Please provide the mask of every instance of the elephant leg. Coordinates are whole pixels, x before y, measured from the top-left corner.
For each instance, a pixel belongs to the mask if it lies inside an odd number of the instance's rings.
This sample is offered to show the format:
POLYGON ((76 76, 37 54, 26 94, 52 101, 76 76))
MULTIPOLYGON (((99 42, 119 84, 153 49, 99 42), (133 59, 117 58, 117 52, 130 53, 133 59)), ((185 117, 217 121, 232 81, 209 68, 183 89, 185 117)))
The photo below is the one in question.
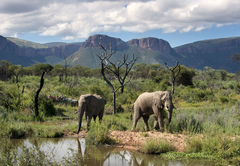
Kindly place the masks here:
POLYGON ((156 116, 153 118, 155 118, 154 125, 154 129, 158 130, 159 129, 158 120, 156 116))
POLYGON ((87 134, 89 127, 90 123, 93 116, 91 112, 89 111, 90 112, 86 113, 86 118, 87 122, 86 126, 85 131, 87 134))
POLYGON ((144 115, 143 118, 145 125, 145 131, 148 131, 149 129, 148 123, 149 117, 149 115, 144 115))
POLYGON ((94 115, 93 118, 96 123, 96 119, 97 115, 94 115))
POLYGON ((163 118, 162 111, 159 111, 158 120, 159 125, 160 129, 161 132, 165 131, 164 130, 163 118))
POLYGON ((78 129, 77 133, 79 133, 81 129, 81 125, 84 112, 82 110, 80 111, 78 107, 78 112, 79 116, 78 114, 79 120, 78 125, 78 129))
MULTIPOLYGON (((161 132, 165 131, 164 130, 163 118, 162 111, 164 111, 156 107, 154 107, 153 110, 154 113, 157 118, 160 129, 161 132)), ((156 123, 156 120, 155 121, 156 123)))
POLYGON ((100 123, 101 122, 103 117, 104 111, 103 109, 98 116, 99 118, 100 123))
POLYGON ((133 124, 131 130, 131 131, 135 131, 134 130, 136 127, 137 123, 140 118, 140 116, 136 117, 134 116, 133 124))

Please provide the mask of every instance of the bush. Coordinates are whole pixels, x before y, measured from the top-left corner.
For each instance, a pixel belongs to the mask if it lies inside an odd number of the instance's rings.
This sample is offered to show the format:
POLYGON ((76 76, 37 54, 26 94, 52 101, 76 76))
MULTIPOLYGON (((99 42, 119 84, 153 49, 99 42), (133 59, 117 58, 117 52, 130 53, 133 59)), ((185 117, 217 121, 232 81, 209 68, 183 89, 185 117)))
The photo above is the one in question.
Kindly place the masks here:
POLYGON ((165 139, 148 139, 144 145, 142 146, 140 151, 144 153, 153 154, 158 154, 170 152, 175 150, 176 148, 169 143, 171 142, 169 142, 165 139))
POLYGON ((109 132, 107 126, 105 126, 101 124, 98 122, 94 123, 91 123, 90 127, 90 131, 88 133, 87 138, 86 140, 88 144, 96 145, 107 144, 112 144, 116 141, 115 140, 109 137, 109 132))
POLYGON ((225 138, 221 136, 222 137, 216 136, 205 136, 205 135, 202 137, 197 135, 187 140, 187 144, 185 148, 185 152, 188 153, 203 153, 206 155, 214 155, 216 160, 217 160, 218 164, 222 164, 224 165, 227 163, 223 164, 222 161, 234 164, 239 165, 240 161, 240 140, 238 139, 234 140, 225 138))
POLYGON ((223 103, 228 103, 229 101, 227 97, 220 97, 220 101, 223 103))

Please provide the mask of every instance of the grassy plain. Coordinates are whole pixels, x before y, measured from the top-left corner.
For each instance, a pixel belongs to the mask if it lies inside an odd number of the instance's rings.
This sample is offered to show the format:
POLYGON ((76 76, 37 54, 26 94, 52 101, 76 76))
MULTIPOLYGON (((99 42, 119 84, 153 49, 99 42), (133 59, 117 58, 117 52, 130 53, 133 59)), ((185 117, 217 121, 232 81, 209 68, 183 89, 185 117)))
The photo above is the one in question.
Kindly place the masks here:
MULTIPOLYGON (((117 91, 117 113, 113 118, 112 114, 112 98, 110 89, 104 80, 92 77, 88 78, 83 77, 81 78, 69 77, 67 83, 59 82, 59 77, 46 77, 44 86, 40 94, 39 101, 39 107, 40 113, 39 117, 34 117, 34 95, 39 86, 39 82, 40 78, 35 76, 23 76, 17 86, 13 80, 5 81, 0 81, 0 88, 1 92, 4 96, 1 101, 0 112, 1 138, 44 137, 60 137, 67 133, 69 135, 76 133, 77 129, 77 114, 73 114, 77 111, 77 106, 73 106, 64 102, 56 102, 47 99, 47 95, 58 96, 78 100, 80 95, 89 93, 93 94, 95 93, 99 94, 106 100, 105 113, 101 124, 97 123, 92 125, 89 134, 89 139, 91 144, 114 143, 118 141, 108 137, 109 131, 117 130, 120 131, 126 131, 130 130, 132 125, 131 116, 132 105, 138 96, 145 91, 151 92, 159 90, 170 90, 172 86, 167 86, 162 83, 158 83, 150 79, 134 79, 125 87, 125 91, 122 95, 117 91)), ((162 156, 168 158, 183 158, 187 157, 208 158, 218 161, 218 164, 239 164, 240 160, 240 88, 240 84, 232 79, 227 80, 203 81, 196 80, 192 86, 186 86, 180 85, 175 88, 175 93, 173 96, 173 103, 178 109, 173 111, 172 120, 169 126, 165 125, 165 132, 175 135, 179 134, 183 134, 192 138, 184 140, 185 144, 183 151, 179 152, 169 143, 167 139, 157 140, 149 138, 140 150, 144 153, 161 153, 162 156)), ((142 120, 137 125, 136 132, 144 132, 144 124, 142 120)), ((149 118, 150 132, 156 132, 153 128, 154 117, 149 118)), ((112 81, 116 87, 117 82, 112 81)), ((2 148, 1 153, 5 152, 2 148)), ((149 137, 145 134, 144 137, 149 137)))

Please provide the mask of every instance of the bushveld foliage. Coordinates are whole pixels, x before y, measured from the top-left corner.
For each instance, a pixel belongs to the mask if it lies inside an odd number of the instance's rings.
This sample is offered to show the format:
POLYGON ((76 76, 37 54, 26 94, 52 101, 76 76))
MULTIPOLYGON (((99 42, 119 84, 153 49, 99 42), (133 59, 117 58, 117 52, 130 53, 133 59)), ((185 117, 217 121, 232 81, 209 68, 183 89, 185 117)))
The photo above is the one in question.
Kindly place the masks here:
MULTIPOLYGON (((77 110, 77 106, 72 106, 66 103, 47 99, 47 96, 60 96, 64 98, 70 98, 78 100, 80 95, 89 93, 93 94, 96 93, 102 96, 106 100, 105 113, 106 113, 101 124, 92 124, 92 132, 90 128, 89 137, 93 144, 99 144, 103 143, 107 140, 108 130, 130 130, 132 125, 131 116, 132 105, 139 95, 144 92, 151 92, 161 90, 171 90, 170 78, 170 73, 160 65, 156 64, 154 65, 138 64, 134 66, 134 71, 131 72, 132 80, 125 86, 125 90, 122 95, 118 90, 116 94, 117 114, 113 117, 107 114, 112 114, 112 97, 111 90, 101 76, 99 69, 92 69, 80 66, 69 67, 67 81, 63 78, 63 69, 60 65, 55 65, 53 70, 45 76, 45 82, 39 97, 39 117, 34 116, 34 98, 35 92, 39 86, 39 82, 41 73, 38 72, 38 64, 29 67, 23 68, 19 75, 17 84, 15 76, 8 70, 11 64, 7 62, 1 62, 0 95, 0 116, 2 129, 12 138, 17 138, 29 136, 40 137, 59 137, 65 132, 75 133, 77 129, 77 114, 73 114, 77 110), (97 130, 103 131, 101 136, 97 130), (93 141, 96 137, 97 140, 93 141)), ((165 132, 189 134, 189 135, 204 134, 204 140, 195 140, 195 142, 188 142, 185 153, 205 153, 207 145, 205 139, 219 139, 215 136, 221 135, 225 138, 232 137, 239 137, 240 131, 240 77, 239 73, 233 74, 221 69, 217 71, 207 66, 203 71, 181 66, 181 74, 176 78, 175 91, 173 98, 173 104, 179 109, 173 111, 172 122, 167 126, 165 126, 165 132), (208 135, 212 137, 205 137, 208 135)), ((229 140, 228 144, 229 148, 220 147, 219 143, 210 147, 217 150, 217 152, 206 153, 213 155, 226 154, 226 158, 230 158, 239 161, 236 155, 240 150, 235 148, 239 142, 233 140, 229 140)), ((144 131, 144 124, 141 120, 137 126, 136 131, 144 131)), ((150 117, 149 122, 150 130, 153 130, 153 124, 154 118, 150 117)), ((112 80, 115 87, 119 86, 117 81, 112 80)), ((221 138, 218 142, 226 143, 221 138)))

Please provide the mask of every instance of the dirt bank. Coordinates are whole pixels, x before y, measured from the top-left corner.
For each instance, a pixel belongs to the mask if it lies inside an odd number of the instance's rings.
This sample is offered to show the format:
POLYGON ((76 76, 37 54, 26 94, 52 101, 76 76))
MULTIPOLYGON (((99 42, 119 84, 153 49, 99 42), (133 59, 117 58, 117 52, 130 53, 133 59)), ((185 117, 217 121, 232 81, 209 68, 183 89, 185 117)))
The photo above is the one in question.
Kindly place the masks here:
MULTIPOLYGON (((128 149, 136 150, 140 149, 138 148, 145 143, 147 139, 152 138, 160 139, 163 138, 169 140, 177 149, 177 151, 183 151, 184 141, 184 139, 188 136, 181 134, 174 134, 157 132, 150 132, 152 131, 146 132, 140 132, 122 131, 110 131, 110 136, 115 139, 118 143, 116 146, 128 149)), ((83 131, 80 131, 79 134, 71 134, 65 133, 64 136, 68 136, 81 137, 85 138, 87 135, 88 134, 83 131)))

